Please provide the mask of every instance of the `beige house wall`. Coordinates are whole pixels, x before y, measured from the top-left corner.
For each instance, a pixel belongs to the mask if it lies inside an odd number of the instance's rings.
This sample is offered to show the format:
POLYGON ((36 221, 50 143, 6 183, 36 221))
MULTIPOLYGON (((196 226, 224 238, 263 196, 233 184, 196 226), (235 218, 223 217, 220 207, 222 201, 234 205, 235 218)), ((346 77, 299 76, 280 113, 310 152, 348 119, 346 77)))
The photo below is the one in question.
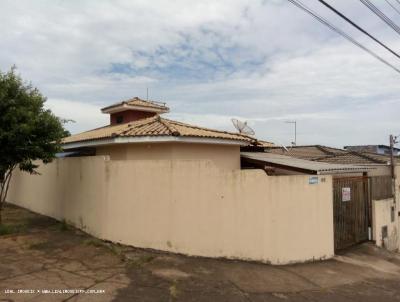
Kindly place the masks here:
POLYGON ((319 184, 309 184, 309 176, 267 176, 262 170, 245 170, 227 171, 216 166, 213 161, 173 160, 155 160, 151 161, 133 160, 112 161, 102 156, 58 159, 54 163, 39 166, 41 175, 29 175, 19 171, 15 173, 10 189, 8 201, 57 219, 64 219, 87 232, 100 238, 135 246, 200 256, 233 258, 253 260, 276 264, 283 264, 330 258, 334 255, 333 235, 332 178, 328 176, 319 177, 319 184))
MULTIPOLYGON (((400 221, 399 217, 400 205, 400 166, 397 166, 395 170, 396 178, 395 192, 396 196, 396 203, 392 198, 381 200, 372 200, 372 206, 373 214, 372 212, 373 222, 373 238, 376 242, 376 245, 380 247, 384 247, 390 250, 400 250, 400 221), (387 225, 388 229, 388 239, 382 239, 382 227, 387 225), (394 205, 394 221, 392 221, 392 208, 394 205)), ((378 175, 390 175, 391 171, 389 166, 385 167, 381 167, 378 175)))
POLYGON ((212 161, 214 165, 220 168, 229 170, 240 169, 240 147, 236 145, 222 145, 183 143, 143 143, 139 144, 124 144, 103 146, 96 149, 96 155, 109 155, 111 160, 163 160, 167 159, 172 160, 208 160, 212 161))
POLYGON ((375 168, 368 171, 368 176, 380 176, 391 175, 391 169, 389 165, 372 165, 367 167, 375 168))
POLYGON ((376 245, 380 247, 384 247, 389 250, 397 250, 399 247, 399 238, 398 225, 397 212, 395 208, 394 219, 392 222, 392 207, 394 207, 393 198, 378 200, 372 200, 373 220, 373 238, 376 242, 376 245), (388 236, 385 238, 383 238, 382 233, 382 228, 386 226, 388 230, 388 236))

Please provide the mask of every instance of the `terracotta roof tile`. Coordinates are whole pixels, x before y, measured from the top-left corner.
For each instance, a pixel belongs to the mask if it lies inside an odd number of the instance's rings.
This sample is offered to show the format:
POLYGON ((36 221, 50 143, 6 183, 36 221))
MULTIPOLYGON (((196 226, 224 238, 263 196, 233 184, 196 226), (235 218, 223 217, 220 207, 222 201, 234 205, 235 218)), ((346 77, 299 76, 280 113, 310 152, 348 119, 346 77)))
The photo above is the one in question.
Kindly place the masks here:
POLYGON ((241 134, 215 130, 205 128, 191 125, 163 118, 157 115, 156 116, 136 121, 123 124, 113 125, 103 127, 70 136, 63 139, 63 144, 104 139, 114 137, 130 137, 153 136, 171 136, 194 137, 209 138, 233 140, 249 142, 250 143, 255 141, 255 139, 249 136, 241 134))
POLYGON ((156 109, 162 110, 167 112, 169 109, 165 104, 165 103, 143 100, 137 97, 131 99, 116 103, 106 107, 102 108, 102 110, 106 110, 125 104, 133 106, 156 109))
POLYGON ((275 147, 276 145, 274 143, 262 140, 258 140, 257 142, 257 146, 264 147, 275 147))

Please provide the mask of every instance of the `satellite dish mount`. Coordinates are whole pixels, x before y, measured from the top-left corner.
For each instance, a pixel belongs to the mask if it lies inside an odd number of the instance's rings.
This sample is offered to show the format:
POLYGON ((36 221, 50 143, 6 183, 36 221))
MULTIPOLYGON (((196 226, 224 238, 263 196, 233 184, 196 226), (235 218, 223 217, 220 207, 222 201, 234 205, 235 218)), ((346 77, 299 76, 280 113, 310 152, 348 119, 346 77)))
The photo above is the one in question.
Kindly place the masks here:
POLYGON ((255 133, 253 129, 249 126, 247 125, 247 121, 244 121, 244 122, 234 118, 231 119, 231 120, 234 126, 238 131, 241 134, 250 135, 254 135, 255 133))

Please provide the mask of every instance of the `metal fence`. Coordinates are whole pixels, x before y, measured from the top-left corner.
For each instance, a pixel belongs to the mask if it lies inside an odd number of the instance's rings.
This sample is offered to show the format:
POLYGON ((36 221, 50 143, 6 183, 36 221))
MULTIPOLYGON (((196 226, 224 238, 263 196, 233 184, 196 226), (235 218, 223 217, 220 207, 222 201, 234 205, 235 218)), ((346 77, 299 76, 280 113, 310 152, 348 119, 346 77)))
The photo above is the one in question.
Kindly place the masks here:
POLYGON ((364 177, 349 177, 345 178, 335 178, 333 182, 334 204, 334 242, 336 251, 346 248, 358 243, 363 242, 368 240, 369 212, 369 201, 368 178, 364 177))
POLYGON ((371 197, 374 200, 378 200, 382 199, 391 198, 393 197, 392 179, 391 176, 372 176, 374 177, 370 177, 370 181, 371 197))

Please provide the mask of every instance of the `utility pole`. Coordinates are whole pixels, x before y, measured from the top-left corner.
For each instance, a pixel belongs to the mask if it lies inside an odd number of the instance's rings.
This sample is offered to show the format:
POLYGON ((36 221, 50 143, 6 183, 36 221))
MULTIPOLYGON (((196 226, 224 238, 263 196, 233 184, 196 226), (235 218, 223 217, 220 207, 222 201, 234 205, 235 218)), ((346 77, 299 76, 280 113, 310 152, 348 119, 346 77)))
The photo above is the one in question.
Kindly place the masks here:
POLYGON ((389 138, 390 142, 390 153, 391 169, 391 174, 393 179, 395 178, 395 174, 394 159, 394 151, 395 137, 392 135, 391 134, 389 138))
POLYGON ((398 142, 396 141, 397 137, 398 136, 390 135, 389 139, 390 141, 390 159, 391 169, 392 183, 392 187, 394 203, 396 204, 396 179, 394 153, 394 145, 398 142))
POLYGON ((295 120, 291 120, 293 121, 288 121, 284 122, 287 123, 294 124, 294 142, 292 142, 292 145, 295 146, 297 145, 297 121, 295 120))

